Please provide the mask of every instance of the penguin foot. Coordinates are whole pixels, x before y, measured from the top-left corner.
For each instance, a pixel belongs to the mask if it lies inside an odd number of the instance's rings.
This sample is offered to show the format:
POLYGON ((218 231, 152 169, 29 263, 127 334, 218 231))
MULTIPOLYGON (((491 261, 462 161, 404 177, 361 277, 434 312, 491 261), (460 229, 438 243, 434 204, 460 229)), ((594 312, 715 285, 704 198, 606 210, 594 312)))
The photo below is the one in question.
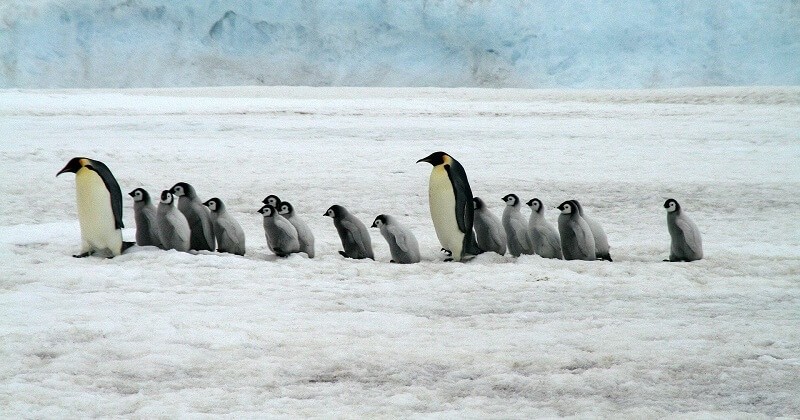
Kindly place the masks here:
POLYGON ((343 251, 339 251, 339 254, 344 257, 347 258, 351 258, 343 251))
POLYGON ((72 256, 75 258, 84 258, 90 256, 94 254, 94 251, 88 251, 80 254, 74 255, 72 256))
POLYGON ((447 258, 443 260, 446 262, 451 262, 455 260, 452 258, 447 258))
POLYGON ((131 242, 123 241, 121 249, 121 253, 125 252, 128 249, 135 245, 135 242, 131 242))
POLYGON ((444 248, 442 248, 441 251, 442 252, 446 254, 448 256, 452 256, 452 252, 451 251, 444 248))
POLYGON ((390 263, 396 263, 396 261, 394 260, 390 260, 390 263))

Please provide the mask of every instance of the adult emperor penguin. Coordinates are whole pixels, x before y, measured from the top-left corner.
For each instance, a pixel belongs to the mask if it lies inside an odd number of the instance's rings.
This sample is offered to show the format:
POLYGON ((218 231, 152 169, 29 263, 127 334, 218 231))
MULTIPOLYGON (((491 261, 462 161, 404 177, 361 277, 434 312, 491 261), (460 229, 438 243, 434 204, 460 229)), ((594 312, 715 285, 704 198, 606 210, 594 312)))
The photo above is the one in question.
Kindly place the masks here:
POLYGON ((473 196, 465 170, 459 162, 444 152, 438 151, 416 162, 427 162, 433 166, 429 181, 429 204, 432 219, 437 236, 443 249, 449 252, 453 261, 463 261, 467 256, 480 254, 482 250, 477 246, 473 231, 474 214, 473 201, 473 196))
POLYGON ((581 216, 588 224, 592 232, 595 242, 596 258, 609 261, 610 263, 612 261, 609 250, 610 250, 607 237, 601 225, 592 218, 591 218, 586 215, 582 206, 577 200, 571 200, 576 208, 577 207, 581 216))
POLYGON ((692 220, 685 214, 680 205, 676 200, 670 198, 663 204, 667 211, 667 224, 669 233, 671 237, 671 249, 669 259, 670 262, 684 261, 689 262, 702 259, 703 255, 701 235, 699 230, 692 220))
POLYGON ((507 249, 507 237, 503 226, 500 219, 486 207, 485 203, 480 197, 473 197, 474 211, 474 229, 476 234, 477 246, 483 250, 495 252, 503 256, 507 249))
POLYGON ((185 252, 190 249, 191 230, 188 221, 182 212, 180 212, 175 203, 175 196, 168 190, 164 190, 161 194, 157 212, 158 232, 162 248, 166 250, 174 249, 178 251, 185 252))
POLYGON ((306 253, 309 258, 314 258, 315 254, 315 239, 313 233, 306 223, 297 215, 292 204, 287 201, 280 201, 279 214, 283 216, 294 226, 298 233, 298 237, 300 244, 300 252, 306 253))
POLYGON ((562 259, 563 257, 560 237, 554 226, 547 221, 544 214, 544 206, 540 199, 534 198, 525 203, 531 208, 532 212, 529 219, 528 228, 532 245, 535 253, 544 258, 562 259))
POLYGON ((121 230, 124 226, 122 218, 122 195, 120 187, 114 176, 105 164, 99 161, 83 157, 74 157, 58 172, 56 176, 66 172, 76 173, 76 195, 77 209, 81 233, 81 250, 79 254, 73 256, 77 258, 83 258, 98 252, 110 253, 110 258, 119 255, 126 249, 134 244, 130 242, 123 242, 121 230))
POLYGON ((277 210, 272 206, 267 204, 263 206, 259 210, 263 217, 263 225, 269 249, 279 257, 286 257, 292 253, 296 253, 300 251, 300 245, 296 228, 285 218, 279 214, 277 210))
POLYGON ((502 218, 502 222, 507 236, 508 250, 513 256, 518 257, 523 254, 534 254, 533 247, 530 241, 528 230, 528 224, 520 210, 521 205, 517 194, 508 194, 502 198, 506 205, 502 218))
POLYGON ((380 229, 381 234, 386 240, 389 246, 392 259, 391 262, 403 264, 416 263, 420 262, 420 253, 418 243, 413 233, 399 222, 392 216, 384 214, 380 214, 373 222, 372 227, 376 227, 380 229))
POLYGON ((221 199, 214 197, 202 203, 209 208, 215 237, 217 242, 217 251, 239 255, 245 255, 245 236, 243 230, 240 225, 227 210, 226 206, 221 199))
POLYGON ((153 204, 150 196, 148 192, 142 188, 137 188, 128 193, 134 199, 134 210, 136 226, 136 244, 140 246, 151 246, 162 247, 158 235, 158 228, 157 223, 156 208, 153 204))
POLYGON ((356 217, 349 212, 345 207, 338 205, 333 205, 328 209, 324 215, 332 218, 336 229, 340 237, 344 250, 338 252, 346 258, 361 259, 367 258, 375 260, 371 244, 371 239, 368 231, 365 225, 356 217))
POLYGON ((183 182, 179 182, 170 189, 171 193, 179 198, 178 203, 178 209, 185 215, 191 230, 191 242, 190 249, 197 250, 206 250, 213 251, 215 248, 215 241, 211 219, 209 212, 197 195, 195 190, 190 184, 183 182))
POLYGON ((596 259, 595 246, 595 242, 590 228, 588 224, 581 216, 573 201, 569 200, 562 203, 557 207, 561 212, 558 219, 558 227, 561 239, 563 254, 565 260, 583 260, 592 261, 596 259))

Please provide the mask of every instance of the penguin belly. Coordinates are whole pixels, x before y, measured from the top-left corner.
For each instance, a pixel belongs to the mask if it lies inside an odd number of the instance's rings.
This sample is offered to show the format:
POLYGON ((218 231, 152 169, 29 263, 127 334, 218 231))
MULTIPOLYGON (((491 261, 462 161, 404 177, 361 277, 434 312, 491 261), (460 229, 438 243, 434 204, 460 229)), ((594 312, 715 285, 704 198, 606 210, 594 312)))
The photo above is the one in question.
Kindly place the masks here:
POLYGON ((121 230, 116 229, 110 194, 103 180, 96 172, 84 167, 76 173, 76 196, 77 208, 82 240, 84 248, 82 252, 109 250, 115 256, 121 254, 122 246, 122 237, 121 230))
POLYGON ((459 228, 456 216, 456 212, 455 208, 456 204, 455 193, 453 189, 452 184, 443 166, 438 166, 433 169, 429 183, 429 201, 431 214, 436 233, 442 247, 451 252, 454 261, 460 261, 462 256, 462 251, 464 235, 459 228))

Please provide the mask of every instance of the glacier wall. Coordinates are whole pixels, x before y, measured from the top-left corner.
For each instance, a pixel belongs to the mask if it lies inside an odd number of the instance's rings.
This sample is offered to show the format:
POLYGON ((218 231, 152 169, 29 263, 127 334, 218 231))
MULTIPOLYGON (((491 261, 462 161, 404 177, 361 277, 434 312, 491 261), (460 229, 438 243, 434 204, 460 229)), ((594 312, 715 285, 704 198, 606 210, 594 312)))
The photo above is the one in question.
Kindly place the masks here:
POLYGON ((152 87, 228 85, 398 86, 465 86, 547 88, 640 88, 712 85, 800 85, 800 0, 596 0, 592 1, 498 0, 298 0, 229 1, 221 0, 6 0, 0 3, 0 87, 45 88, 68 87, 152 87))

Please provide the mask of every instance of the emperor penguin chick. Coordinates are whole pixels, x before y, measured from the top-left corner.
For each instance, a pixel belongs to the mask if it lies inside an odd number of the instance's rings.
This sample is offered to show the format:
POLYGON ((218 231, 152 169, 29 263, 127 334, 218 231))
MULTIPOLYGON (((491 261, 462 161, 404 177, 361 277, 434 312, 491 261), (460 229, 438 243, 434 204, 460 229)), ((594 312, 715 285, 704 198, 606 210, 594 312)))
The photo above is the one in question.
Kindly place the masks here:
POLYGON ((161 198, 157 210, 157 221, 159 238, 161 243, 161 247, 166 250, 173 249, 184 252, 188 251, 190 247, 191 232, 189 224, 182 212, 176 207, 174 195, 167 190, 161 192, 161 198))
POLYGON ((588 223, 581 217, 579 212, 573 201, 565 201, 557 207, 561 212, 558 219, 558 227, 560 235, 564 259, 569 260, 583 260, 592 261, 596 259, 595 246, 595 241, 588 223))
POLYGON ((533 248, 530 242, 528 231, 528 224, 520 210, 521 205, 518 196, 514 194, 509 194, 502 198, 506 205, 502 218, 502 222, 507 236, 508 250, 514 257, 518 257, 523 254, 533 254, 533 248))
POLYGON ((215 237, 217 242, 217 251, 239 255, 245 255, 245 236, 243 230, 240 225, 227 210, 226 205, 217 197, 208 200, 203 204, 209 208, 215 237))
POLYGON ((119 255, 134 243, 128 242, 123 242, 121 230, 124 226, 122 218, 122 196, 120 187, 114 176, 105 164, 99 161, 83 157, 74 157, 55 176, 68 172, 75 173, 76 201, 81 234, 81 253, 72 256, 79 258, 83 258, 98 252, 110 253, 110 258, 119 255))
POLYGON ((596 258, 612 262, 610 255, 610 249, 607 237, 601 225, 592 218, 587 217, 582 206, 577 200, 571 200, 577 208, 582 218, 586 221, 590 228, 595 242, 596 258))
POLYGON ((158 235, 157 212, 155 207, 148 192, 142 188, 136 188, 128 194, 134 199, 134 210, 136 226, 136 243, 140 246, 152 246, 161 247, 161 243, 158 235))
POLYGON ((263 224, 268 245, 270 250, 279 257, 286 257, 292 253, 296 253, 300 251, 300 245, 296 228, 285 218, 279 214, 273 206, 269 205, 263 205, 259 211, 263 217, 263 224))
POLYGON ((338 233, 344 249, 338 253, 346 258, 361 259, 368 258, 374 260, 374 255, 372 250, 370 237, 366 227, 358 218, 353 215, 345 208, 339 205, 333 205, 328 209, 324 215, 332 218, 336 229, 338 233))
POLYGON ((300 246, 300 252, 306 253, 309 258, 314 258, 315 254, 315 239, 311 230, 308 226, 296 213, 292 204, 287 201, 280 201, 280 207, 279 214, 283 216, 297 229, 300 246))
POLYGON ((389 246, 392 258, 391 262, 403 264, 416 263, 420 262, 420 255, 418 243, 415 237, 411 231, 400 223, 392 216, 381 214, 373 222, 372 227, 376 227, 380 229, 381 234, 386 240, 389 246))
POLYGON ((504 228, 500 219, 487 208, 484 201, 478 197, 473 197, 474 209, 474 229, 476 236, 477 244, 482 250, 495 252, 503 256, 507 249, 507 237, 504 228))
POLYGON ((554 226, 547 221, 544 214, 544 205, 538 198, 534 198, 525 203, 531 208, 532 212, 529 219, 528 226, 531 242, 535 253, 544 258, 562 259, 563 257, 560 237, 554 226))
POLYGON ((203 204, 197 195, 194 188, 190 184, 183 182, 179 182, 173 186, 170 192, 179 198, 178 207, 180 211, 184 214, 190 226, 191 232, 191 249, 196 250, 206 250, 213 251, 215 248, 215 240, 209 211, 203 204))
POLYGON ((673 262, 680 261, 684 261, 689 262, 702 259, 703 255, 701 235, 699 230, 695 224, 685 213, 679 203, 673 199, 667 199, 663 207, 667 209, 667 225, 671 240, 671 247, 669 261, 673 262))

